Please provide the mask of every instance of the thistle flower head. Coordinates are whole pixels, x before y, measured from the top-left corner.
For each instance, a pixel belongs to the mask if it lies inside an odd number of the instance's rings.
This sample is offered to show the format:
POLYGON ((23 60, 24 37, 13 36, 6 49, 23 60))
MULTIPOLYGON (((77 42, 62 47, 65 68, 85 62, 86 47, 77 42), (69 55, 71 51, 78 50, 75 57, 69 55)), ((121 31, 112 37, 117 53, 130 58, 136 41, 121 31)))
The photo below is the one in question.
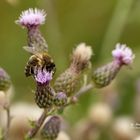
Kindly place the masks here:
POLYGON ((67 97, 65 93, 64 92, 61 92, 57 93, 57 94, 55 98, 54 102, 56 106, 62 106, 66 104, 67 102, 67 97))
POLYGON ((41 70, 43 69, 39 69, 38 68, 37 73, 35 76, 35 81, 36 79, 37 83, 44 84, 49 84, 49 83, 52 79, 52 72, 46 71, 45 69, 41 70))
POLYGON ((80 43, 82 44, 79 44, 73 52, 72 57, 72 66, 76 67, 78 70, 83 70, 87 65, 92 55, 92 50, 90 46, 86 46, 86 44, 84 43, 80 43))
POLYGON ((36 8, 35 9, 31 8, 22 12, 19 18, 16 22, 18 24, 24 27, 37 26, 43 24, 44 24, 46 15, 47 14, 43 11, 45 10, 41 10, 36 8))
POLYGON ((44 125, 42 131, 41 130, 42 137, 48 140, 55 140, 57 137, 60 131, 61 127, 61 121, 60 117, 56 116, 52 116, 44 125))
POLYGON ((124 44, 122 44, 122 45, 118 43, 117 45, 116 43, 116 47, 112 52, 113 57, 117 60, 120 60, 118 61, 122 64, 128 65, 132 63, 134 58, 135 58, 135 56, 130 48, 128 47, 124 44))

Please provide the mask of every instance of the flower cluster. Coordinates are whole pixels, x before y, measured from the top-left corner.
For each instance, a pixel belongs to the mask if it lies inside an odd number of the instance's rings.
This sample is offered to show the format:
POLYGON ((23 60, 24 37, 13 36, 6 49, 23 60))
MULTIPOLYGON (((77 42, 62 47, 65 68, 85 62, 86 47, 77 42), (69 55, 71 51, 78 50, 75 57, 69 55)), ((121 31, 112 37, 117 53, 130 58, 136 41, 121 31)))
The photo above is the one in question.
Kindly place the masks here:
MULTIPOLYGON (((111 82, 116 76, 119 71, 123 65, 131 65, 135 56, 130 48, 125 45, 117 44, 115 50, 111 51, 114 59, 110 62, 105 65, 94 70, 92 68, 92 79, 90 79, 94 81, 89 83, 89 87, 87 83, 83 83, 83 75, 88 75, 85 70, 89 68, 90 61, 93 54, 92 47, 88 46, 84 43, 79 43, 73 51, 69 67, 57 77, 53 84, 51 83, 55 70, 55 64, 52 58, 49 54, 48 50, 48 46, 45 40, 41 34, 39 29, 39 25, 44 24, 45 20, 46 14, 44 10, 40 10, 35 8, 36 9, 30 9, 22 12, 19 18, 16 22, 23 27, 26 27, 28 31, 28 46, 25 48, 31 55, 27 64, 25 68, 25 75, 33 77, 36 84, 35 97, 35 102, 39 107, 44 109, 44 112, 35 125, 28 134, 28 138, 33 138, 45 120, 47 116, 52 115, 50 119, 46 122, 41 131, 42 137, 51 140, 55 140, 60 132, 60 125, 61 121, 59 117, 53 114, 58 111, 58 112, 62 111, 66 106, 71 104, 75 101, 77 101, 77 97, 79 97, 79 93, 85 92, 89 89, 94 87, 92 86, 94 85, 99 88, 105 87, 111 83, 111 82), (88 89, 80 88, 84 85, 88 89)), ((98 116, 104 114, 106 118, 101 117, 103 123, 107 123, 111 115, 109 108, 103 105, 102 107, 98 106, 94 110, 91 114, 96 114, 94 118, 98 124, 98 116), (106 111, 109 112, 106 114, 102 108, 104 106, 106 111)))

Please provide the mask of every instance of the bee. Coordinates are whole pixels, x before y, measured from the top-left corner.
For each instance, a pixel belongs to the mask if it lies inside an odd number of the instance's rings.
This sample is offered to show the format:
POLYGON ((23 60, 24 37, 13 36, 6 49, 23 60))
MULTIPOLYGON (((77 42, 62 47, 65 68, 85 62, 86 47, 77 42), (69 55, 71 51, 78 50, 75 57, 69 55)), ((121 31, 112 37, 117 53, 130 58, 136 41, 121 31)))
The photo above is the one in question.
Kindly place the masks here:
POLYGON ((49 72, 52 72, 54 74, 56 69, 55 66, 54 62, 52 58, 48 53, 46 49, 44 50, 38 50, 37 48, 33 47, 24 47, 25 50, 32 54, 29 59, 25 67, 25 73, 26 77, 30 76, 34 76, 36 74, 36 70, 39 68, 43 69, 42 70, 44 69, 49 72))

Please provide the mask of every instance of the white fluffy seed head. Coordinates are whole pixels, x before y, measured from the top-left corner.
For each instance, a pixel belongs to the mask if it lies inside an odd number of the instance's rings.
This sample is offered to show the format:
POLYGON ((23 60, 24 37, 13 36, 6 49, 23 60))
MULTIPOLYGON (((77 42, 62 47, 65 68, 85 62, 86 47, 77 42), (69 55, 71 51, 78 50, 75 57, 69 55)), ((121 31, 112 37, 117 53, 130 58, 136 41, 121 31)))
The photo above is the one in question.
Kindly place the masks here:
POLYGON ((134 58, 135 58, 135 56, 132 51, 129 47, 126 46, 128 45, 118 43, 117 42, 116 47, 112 52, 112 55, 115 59, 119 60, 122 64, 128 65, 132 63, 134 58))
POLYGON ((86 61, 90 60, 91 57, 93 53, 92 52, 91 46, 86 46, 86 44, 84 43, 80 43, 76 48, 73 53, 73 57, 74 56, 78 58, 82 61, 86 61))
POLYGON ((46 14, 44 10, 42 10, 35 8, 36 9, 31 8, 30 9, 23 11, 19 17, 19 19, 15 21, 17 22, 15 23, 22 25, 23 27, 36 26, 43 24, 44 24, 45 20, 46 14))
POLYGON ((78 45, 74 50, 72 55, 72 59, 71 68, 75 69, 77 72, 81 72, 83 70, 87 67, 88 67, 89 62, 93 53, 92 52, 92 48, 90 46, 86 46, 86 44, 84 43, 82 43, 78 45))

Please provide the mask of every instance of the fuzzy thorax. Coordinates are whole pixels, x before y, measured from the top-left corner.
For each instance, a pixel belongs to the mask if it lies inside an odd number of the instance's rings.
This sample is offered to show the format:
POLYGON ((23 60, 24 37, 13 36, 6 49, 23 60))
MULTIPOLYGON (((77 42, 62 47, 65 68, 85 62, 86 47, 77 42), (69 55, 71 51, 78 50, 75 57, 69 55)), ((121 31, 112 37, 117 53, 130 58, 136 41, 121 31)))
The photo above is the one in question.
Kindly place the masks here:
POLYGON ((75 48, 77 49, 74 49, 72 56, 72 60, 71 65, 70 67, 78 72, 79 72, 85 69, 87 66, 90 60, 93 53, 92 54, 92 50, 90 46, 86 46, 86 45, 85 43, 81 43, 75 48))

